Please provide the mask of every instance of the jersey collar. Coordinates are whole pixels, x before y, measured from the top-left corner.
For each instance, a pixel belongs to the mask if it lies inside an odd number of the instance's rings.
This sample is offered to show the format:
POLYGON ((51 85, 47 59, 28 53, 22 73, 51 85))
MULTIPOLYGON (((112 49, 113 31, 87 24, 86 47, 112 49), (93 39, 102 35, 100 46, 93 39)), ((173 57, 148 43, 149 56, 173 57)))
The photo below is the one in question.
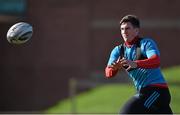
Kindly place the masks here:
POLYGON ((126 40, 125 45, 128 47, 130 47, 134 44, 136 44, 139 38, 139 36, 135 37, 132 41, 128 42, 126 40))

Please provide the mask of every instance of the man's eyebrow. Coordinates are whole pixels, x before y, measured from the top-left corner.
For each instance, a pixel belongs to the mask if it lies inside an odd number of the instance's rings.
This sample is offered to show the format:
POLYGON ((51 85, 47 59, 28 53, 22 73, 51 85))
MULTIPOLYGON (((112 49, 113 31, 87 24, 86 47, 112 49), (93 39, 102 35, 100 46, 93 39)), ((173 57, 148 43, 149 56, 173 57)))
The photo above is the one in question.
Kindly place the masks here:
POLYGON ((128 29, 130 27, 119 27, 123 29, 128 29))

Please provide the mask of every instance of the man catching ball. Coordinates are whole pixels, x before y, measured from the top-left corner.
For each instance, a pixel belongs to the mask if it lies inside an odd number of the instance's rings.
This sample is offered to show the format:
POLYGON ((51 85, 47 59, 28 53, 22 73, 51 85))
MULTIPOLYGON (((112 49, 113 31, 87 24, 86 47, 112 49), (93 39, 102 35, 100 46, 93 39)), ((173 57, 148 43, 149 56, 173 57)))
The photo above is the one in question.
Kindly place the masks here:
POLYGON ((170 103, 170 98, 171 100, 169 89, 160 69, 160 53, 156 44, 151 38, 141 37, 139 35, 140 28, 140 24, 139 20, 136 16, 132 15, 128 15, 124 17, 123 17, 121 21, 120 22, 120 29, 122 37, 125 43, 118 46, 117 46, 112 50, 105 72, 107 78, 110 78, 116 75, 116 74, 120 69, 124 69, 128 74, 131 79, 132 79, 137 90, 137 94, 135 95, 125 104, 120 113, 125 114, 140 114, 138 113, 147 114, 153 114, 151 113, 160 114, 172 114, 172 111, 169 105, 170 103))

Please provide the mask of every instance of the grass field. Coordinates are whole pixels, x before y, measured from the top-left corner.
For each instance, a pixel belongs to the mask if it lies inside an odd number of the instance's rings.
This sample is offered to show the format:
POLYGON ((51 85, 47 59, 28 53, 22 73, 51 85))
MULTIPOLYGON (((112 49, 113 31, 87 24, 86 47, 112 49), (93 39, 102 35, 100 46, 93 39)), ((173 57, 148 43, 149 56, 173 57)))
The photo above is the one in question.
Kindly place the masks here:
MULTIPOLYGON (((118 113, 123 104, 135 93, 135 89, 134 89, 133 85, 129 84, 110 84, 106 85, 103 85, 88 91, 80 94, 76 96, 75 101, 75 103, 72 107, 72 103, 70 99, 67 99, 62 101, 58 103, 54 106, 48 109, 45 113, 74 113, 72 112, 79 113, 118 113)), ((180 108, 179 110, 180 102, 180 93, 178 93, 178 91, 180 88, 180 67, 174 67, 167 69, 163 69, 163 73, 169 84, 172 98, 171 102, 171 106, 174 113, 180 113, 180 108)))

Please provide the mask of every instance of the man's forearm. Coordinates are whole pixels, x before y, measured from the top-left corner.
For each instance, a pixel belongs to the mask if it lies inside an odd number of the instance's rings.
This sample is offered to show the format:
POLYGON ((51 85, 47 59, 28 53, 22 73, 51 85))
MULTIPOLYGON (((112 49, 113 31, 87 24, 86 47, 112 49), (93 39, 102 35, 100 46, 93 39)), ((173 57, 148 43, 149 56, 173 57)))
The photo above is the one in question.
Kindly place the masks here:
POLYGON ((160 57, 158 55, 154 55, 150 57, 150 58, 142 60, 136 60, 135 62, 137 63, 137 67, 142 68, 148 68, 146 69, 156 68, 160 66, 160 57))

